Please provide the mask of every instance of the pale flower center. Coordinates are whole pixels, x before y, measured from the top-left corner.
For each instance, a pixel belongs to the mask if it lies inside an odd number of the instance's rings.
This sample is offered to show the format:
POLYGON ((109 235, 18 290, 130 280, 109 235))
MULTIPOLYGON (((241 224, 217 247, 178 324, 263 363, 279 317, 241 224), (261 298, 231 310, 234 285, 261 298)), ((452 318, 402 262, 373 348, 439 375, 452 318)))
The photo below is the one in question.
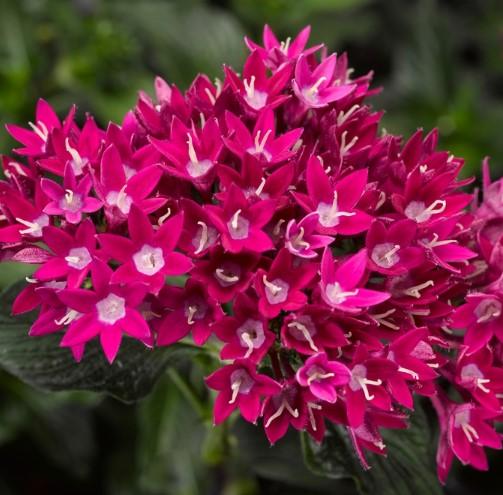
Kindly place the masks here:
POLYGON ((195 235, 192 240, 192 245, 195 249, 194 254, 199 254, 214 244, 218 236, 217 230, 202 221, 198 221, 197 224, 199 227, 195 235))
POLYGON ((248 238, 249 234, 249 230, 250 222, 245 218, 241 214, 241 209, 238 209, 227 223, 227 226, 229 230, 230 237, 235 240, 242 240, 248 238))
POLYGON ((247 319, 237 330, 237 335, 241 346, 247 348, 248 348, 245 358, 248 358, 252 353, 254 349, 261 347, 265 340, 265 335, 262 321, 257 320, 247 319))
POLYGON ((258 110, 264 107, 267 101, 268 94, 266 93, 255 89, 255 76, 251 76, 250 80, 245 79, 243 82, 246 94, 244 98, 250 107, 256 110, 258 110))
POLYGON ((292 321, 288 323, 287 327, 289 332, 296 340, 301 341, 307 342, 309 346, 314 352, 320 351, 314 342, 312 337, 316 334, 316 328, 311 317, 305 315, 299 317, 292 321))
POLYGON ((86 247, 81 247, 77 248, 73 248, 69 251, 67 256, 65 258, 65 262, 66 260, 69 267, 81 270, 88 266, 91 263, 92 259, 91 255, 89 251, 86 247))
POLYGON ((384 243, 378 244, 373 248, 371 255, 371 259, 375 262, 374 263, 382 268, 390 268, 397 264, 400 260, 398 253, 401 246, 387 242, 388 243, 384 243))
POLYGON ((111 191, 107 194, 106 198, 106 202, 108 206, 115 206, 120 210, 122 214, 127 215, 129 212, 133 201, 131 197, 125 193, 125 186, 119 191, 111 191))
POLYGON ((333 282, 335 283, 327 284, 326 289, 326 295, 329 300, 332 304, 341 304, 346 301, 347 298, 358 294, 358 289, 351 291, 345 291, 338 282, 333 282))
POLYGON ((265 294, 267 299, 270 304, 278 304, 284 302, 288 297, 288 292, 290 287, 288 283, 281 279, 274 279, 272 282, 267 280, 266 276, 264 274, 263 278, 263 282, 265 287, 265 294))
POLYGON ((59 207, 63 210, 71 212, 76 212, 80 210, 82 206, 82 196, 73 192, 74 191, 67 189, 64 196, 59 203, 59 207))
POLYGON ((481 301, 475 309, 474 313, 477 318, 477 323, 483 323, 493 321, 501 316, 502 310, 502 305, 499 301, 492 299, 487 299, 482 301, 481 301))
POLYGON ((125 299, 111 292, 107 297, 103 299, 96 304, 96 308, 98 313, 98 319, 103 323, 111 325, 115 324, 119 320, 125 317, 126 312, 125 309, 125 299))
POLYGON ((374 395, 370 394, 368 389, 368 385, 378 386, 382 385, 382 381, 380 379, 376 380, 370 380, 366 378, 367 370, 365 366, 361 364, 356 364, 351 371, 351 380, 350 378, 349 386, 352 391, 362 390, 366 399, 366 400, 370 401, 374 399, 374 395))
POLYGON ((241 269, 237 264, 233 263, 223 263, 220 267, 216 269, 214 274, 219 284, 223 287, 228 287, 233 285, 240 281, 241 273, 241 269))
POLYGON ((319 216, 319 223, 324 227, 330 228, 337 226, 340 222, 340 217, 348 217, 356 215, 354 212, 349 212, 339 211, 338 206, 338 195, 337 191, 334 191, 333 196, 333 200, 332 204, 321 202, 319 203, 316 211, 319 216))
POLYGON ((409 218, 416 221, 416 222, 421 223, 428 221, 432 216, 432 215, 442 213, 446 208, 446 200, 435 200, 432 204, 427 207, 424 202, 420 201, 411 201, 407 206, 404 211, 405 215, 409 218))
POLYGON ((251 390, 255 383, 253 379, 246 370, 242 369, 238 369, 233 372, 230 377, 232 396, 229 402, 231 404, 235 402, 237 398, 238 394, 248 394, 251 390))
POLYGON ((148 276, 151 276, 159 272, 164 266, 165 262, 162 249, 159 247, 155 247, 145 244, 138 252, 133 255, 133 261, 138 272, 148 276))
POLYGON ((49 225, 49 216, 45 214, 41 214, 41 215, 31 222, 20 218, 16 218, 16 221, 26 226, 27 228, 19 231, 20 233, 26 235, 30 235, 34 237, 41 237, 43 228, 49 225))
POLYGON ((462 367, 460 375, 463 383, 468 383, 466 382, 473 384, 476 388, 480 388, 484 393, 488 393, 491 391, 484 384, 490 383, 490 379, 486 379, 481 371, 477 365, 473 363, 470 363, 462 367))

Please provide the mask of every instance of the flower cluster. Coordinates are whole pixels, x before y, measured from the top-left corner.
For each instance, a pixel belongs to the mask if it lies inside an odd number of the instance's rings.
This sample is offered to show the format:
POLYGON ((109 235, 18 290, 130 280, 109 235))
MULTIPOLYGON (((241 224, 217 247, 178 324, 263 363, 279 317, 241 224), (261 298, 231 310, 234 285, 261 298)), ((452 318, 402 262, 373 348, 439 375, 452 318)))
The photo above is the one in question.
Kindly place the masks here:
POLYGON ((290 427, 308 432, 316 441, 322 441, 327 421, 345 426, 365 468, 364 450, 387 454, 380 428, 404 428, 416 394, 430 398, 439 413, 442 433, 438 454, 439 476, 445 481, 453 456, 482 470, 487 465, 483 447, 501 448, 501 440, 492 425, 502 412, 503 224, 502 183, 486 184, 484 202, 478 210, 466 211, 474 197, 460 189, 471 181, 457 179, 464 160, 437 149, 437 132, 417 132, 404 144, 401 137, 379 132, 380 114, 367 105, 371 75, 354 78, 345 55, 328 54, 325 46, 306 47, 310 28, 281 43, 266 25, 262 46, 246 39, 250 53, 240 74, 226 65, 223 82, 199 74, 185 93, 157 77, 154 100, 142 92, 136 106, 119 125, 113 123, 101 130, 90 115, 79 128, 73 107, 62 122, 44 100, 38 102, 35 120, 28 129, 9 124, 7 131, 23 146, 13 151, 22 159, 2 157, 6 181, 0 182, 0 259, 39 265, 12 307, 15 314, 40 308, 29 335, 62 334, 61 346, 70 348, 77 361, 83 357, 86 343, 98 336, 108 361, 115 360, 124 334, 150 347, 171 345, 190 335, 198 346, 211 339, 219 343, 223 366, 206 379, 209 387, 217 391, 213 420, 219 424, 237 408, 245 420, 256 423, 260 417, 270 443, 275 443, 290 427))

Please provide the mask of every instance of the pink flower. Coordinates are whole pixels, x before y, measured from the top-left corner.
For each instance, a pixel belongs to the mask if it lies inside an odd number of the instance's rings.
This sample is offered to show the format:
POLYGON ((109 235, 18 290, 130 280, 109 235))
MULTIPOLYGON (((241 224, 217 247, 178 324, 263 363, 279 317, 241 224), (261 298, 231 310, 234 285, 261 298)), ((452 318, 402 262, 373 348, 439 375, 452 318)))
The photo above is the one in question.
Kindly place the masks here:
POLYGON ((325 353, 318 353, 308 358, 302 367, 297 371, 296 376, 297 382, 304 387, 308 387, 311 393, 317 398, 322 401, 333 403, 337 400, 337 395, 336 388, 349 383, 351 376, 351 372, 346 366, 339 362, 335 361, 329 361, 325 353))
POLYGON ((92 179, 88 174, 84 175, 82 179, 77 182, 74 171, 71 165, 66 165, 64 175, 64 181, 62 186, 51 180, 45 178, 41 180, 41 186, 43 191, 52 201, 47 204, 44 209, 44 213, 51 215, 60 215, 65 217, 66 221, 73 224, 78 224, 81 220, 83 213, 93 213, 100 209, 102 205, 101 201, 89 195, 92 185, 92 179))
POLYGON ((306 170, 307 194, 295 192, 294 197, 305 210, 309 212, 314 211, 318 213, 318 232, 325 234, 335 234, 352 235, 365 231, 370 225, 372 218, 367 214, 355 208, 364 191, 367 181, 367 170, 363 169, 353 172, 336 182, 333 186, 321 163, 319 158, 313 156, 309 159, 306 170))
POLYGON ((295 259, 286 249, 282 249, 277 255, 268 271, 261 269, 257 270, 255 278, 254 286, 259 298, 259 307, 262 314, 269 318, 273 318, 277 316, 281 310, 290 311, 299 309, 305 305, 307 301, 307 296, 303 291, 315 276, 317 268, 315 264, 307 262, 295 263, 295 259))
POLYGON ((276 107, 285 101, 289 97, 281 93, 291 76, 292 68, 290 64, 285 64, 274 71, 270 78, 267 75, 267 71, 261 56, 258 51, 253 51, 246 60, 243 70, 243 80, 241 80, 234 71, 227 66, 224 67, 226 75, 226 81, 231 86, 235 93, 244 104, 248 108, 252 111, 259 111, 265 107, 272 108, 276 107))
POLYGON ((227 193, 223 206, 207 205, 206 210, 213 223, 221 235, 223 247, 233 253, 237 253, 245 249, 249 251, 263 252, 273 248, 272 240, 263 232, 262 228, 271 218, 274 211, 275 200, 264 200, 251 204, 238 187, 232 184, 227 193))
POLYGON ((119 350, 123 334, 141 341, 146 345, 152 346, 152 336, 148 324, 137 309, 146 292, 144 285, 137 283, 121 286, 111 283, 112 270, 101 261, 96 260, 93 264, 92 273, 93 291, 82 289, 64 289, 58 295, 61 301, 70 308, 81 314, 80 318, 71 320, 69 327, 60 343, 64 347, 71 347, 84 344, 99 335, 102 348, 109 362, 113 362, 119 350))
POLYGON ((225 115, 226 124, 229 130, 229 137, 224 140, 225 144, 229 150, 243 160, 246 153, 250 154, 268 165, 274 165, 282 162, 293 156, 296 153, 292 149, 299 139, 303 131, 301 128, 293 129, 276 137, 276 127, 274 115, 271 109, 266 109, 261 112, 257 119, 252 134, 238 117, 228 111, 225 115))
POLYGON ((402 220, 394 223, 387 229, 382 221, 374 221, 371 226, 367 234, 366 241, 366 247, 369 254, 369 267, 380 273, 393 275, 403 273, 409 269, 419 265, 425 260, 422 248, 411 246, 416 236, 416 227, 415 223, 409 220, 402 220))
POLYGON ((54 255, 39 268, 38 268, 34 274, 35 279, 42 281, 55 280, 63 277, 67 278, 69 288, 75 288, 80 286, 89 272, 93 261, 96 259, 97 253, 95 236, 96 232, 94 225, 89 218, 87 219, 78 226, 73 236, 61 229, 51 226, 44 229, 43 235, 43 239, 49 248, 53 251, 54 255))
POLYGON ((214 408, 214 425, 220 424, 223 421, 237 408, 245 419, 252 423, 256 422, 261 410, 261 397, 275 395, 281 391, 281 385, 266 375, 260 375, 256 372, 255 367, 250 361, 239 359, 233 363, 217 370, 205 379, 206 384, 213 389, 219 391, 214 408))
POLYGON ((123 264, 114 272, 111 278, 112 283, 129 283, 137 281, 148 284, 150 292, 157 293, 164 284, 165 276, 175 276, 187 273, 193 266, 191 260, 184 255, 174 251, 181 233, 183 222, 183 214, 181 213, 169 218, 155 231, 152 226, 147 215, 133 204, 128 217, 129 238, 124 237, 113 234, 99 234, 98 237, 104 253, 123 264))
POLYGON ((169 140, 161 140, 151 137, 150 140, 157 150, 168 159, 169 164, 165 166, 167 172, 177 177, 190 181, 197 187, 203 190, 207 190, 211 187, 215 174, 215 166, 223 146, 218 121, 214 118, 207 121, 199 132, 194 125, 190 130, 179 119, 174 118, 172 123, 171 134, 169 140))
POLYGON ((361 250, 356 254, 343 261, 338 265, 335 264, 330 248, 326 248, 321 263, 321 279, 320 283, 321 295, 324 301, 333 308, 342 311, 353 313, 361 311, 363 308, 376 305, 390 298, 390 294, 360 287, 360 285, 365 275, 366 271, 367 254, 365 249, 361 250))
POLYGON ((285 234, 285 247, 293 254, 302 258, 314 258, 318 256, 316 249, 324 248, 333 242, 333 237, 322 235, 318 235, 314 233, 318 224, 318 214, 314 212, 307 215, 298 223, 293 219, 288 223, 285 234))
POLYGON ((274 340, 274 335, 269 329, 269 322, 258 309, 256 300, 244 294, 239 294, 236 298, 234 304, 234 315, 225 317, 219 321, 214 325, 213 330, 217 337, 226 344, 221 351, 221 359, 229 359, 244 358, 256 362, 260 362, 266 354, 274 340))
POLYGON ((503 304, 500 294, 494 294, 472 293, 465 298, 467 302, 463 305, 459 306, 451 316, 451 326, 454 328, 467 329, 464 338, 464 342, 468 347, 470 352, 474 352, 485 346, 494 335, 497 337, 500 342, 503 342, 503 316, 502 312, 503 304))
POLYGON ((334 73, 337 62, 337 56, 333 54, 326 58, 317 66, 313 70, 308 61, 308 57, 302 55, 298 58, 295 70, 295 78, 292 84, 293 89, 297 97, 306 107, 313 108, 322 108, 333 102, 340 100, 353 92, 356 86, 339 80, 334 80, 334 73))
POLYGON ((189 278, 184 288, 164 286, 158 297, 164 308, 171 310, 162 319, 158 329, 157 345, 162 346, 170 345, 182 339, 191 332, 194 342, 198 345, 203 345, 211 335, 212 327, 223 315, 222 309, 213 299, 208 296, 204 285, 189 278))

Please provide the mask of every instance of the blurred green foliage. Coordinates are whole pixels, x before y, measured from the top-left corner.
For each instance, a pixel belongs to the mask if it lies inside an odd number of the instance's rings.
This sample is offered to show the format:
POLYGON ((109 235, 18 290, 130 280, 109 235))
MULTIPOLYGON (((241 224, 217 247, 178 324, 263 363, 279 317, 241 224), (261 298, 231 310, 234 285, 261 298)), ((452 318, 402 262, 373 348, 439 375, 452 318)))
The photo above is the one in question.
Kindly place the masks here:
MULTIPOLYGON (((91 111, 102 125, 120 118, 134 104, 138 89, 151 90, 155 73, 185 89, 197 72, 206 72, 212 77, 221 75, 222 62, 238 67, 246 55, 242 39, 245 34, 260 40, 263 23, 269 22, 283 40, 308 23, 313 27, 312 42, 324 42, 336 52, 347 50, 358 75, 374 69, 376 85, 385 87, 373 105, 387 110, 383 123, 387 131, 407 136, 417 128, 440 128, 442 146, 467 160, 466 174, 477 174, 482 157, 491 156, 495 178, 503 172, 503 32, 503 5, 501 0, 33 0, 0 0, 0 125, 11 122, 22 124, 31 119, 36 99, 44 96, 62 115, 73 102, 78 104, 81 114, 91 111)), ((5 373, 0 373, 0 494, 75 495, 221 495, 354 493, 354 487, 346 482, 328 481, 308 473, 302 466, 300 447, 295 435, 271 450, 253 427, 240 424, 213 429, 210 418, 210 398, 201 381, 212 365, 201 357, 188 366, 170 369, 147 399, 132 407, 110 399, 83 393, 42 393, 24 385, 5 373)), ((449 483, 446 494, 498 493, 497 468, 491 476, 475 476, 471 470, 463 470, 449 483)), ((0 274, 0 288, 30 273, 3 263, 0 274)), ((13 144, 4 131, 0 135, 0 151, 6 153, 13 144)))

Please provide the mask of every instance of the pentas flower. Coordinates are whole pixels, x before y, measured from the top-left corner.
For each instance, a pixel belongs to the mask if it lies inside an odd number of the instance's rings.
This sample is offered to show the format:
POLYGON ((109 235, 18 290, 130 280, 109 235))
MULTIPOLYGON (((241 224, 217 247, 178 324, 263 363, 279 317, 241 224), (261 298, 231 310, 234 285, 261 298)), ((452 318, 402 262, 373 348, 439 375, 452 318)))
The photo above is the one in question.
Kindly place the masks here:
POLYGON ((111 283, 112 271, 107 265, 97 259, 93 264, 92 274, 93 291, 84 289, 65 289, 58 293, 59 299, 68 307, 81 314, 79 318, 69 322, 69 326, 61 342, 62 347, 70 347, 83 344, 98 336, 104 352, 109 362, 112 363, 117 355, 124 334, 141 341, 146 345, 152 346, 152 335, 148 325, 137 308, 145 296, 146 286, 140 283, 134 283, 127 285, 120 285, 111 283))
POLYGON ((291 130, 277 137, 275 119, 274 113, 269 109, 262 111, 257 119, 252 133, 248 129, 238 117, 228 111, 225 116, 226 124, 229 130, 229 137, 224 140, 225 144, 229 150, 243 160, 246 153, 250 154, 263 162, 267 165, 274 165, 282 162, 295 155, 295 153, 292 149, 298 141, 304 131, 300 128, 291 130))
POLYGON ((441 432, 437 458, 439 479, 444 483, 454 456, 480 469, 487 469, 484 447, 501 447, 494 425, 501 417, 503 346, 503 212, 500 180, 491 184, 487 159, 483 166, 483 203, 460 189, 470 185, 471 179, 458 179, 464 160, 438 148, 438 131, 417 132, 407 139, 380 131, 381 112, 369 107, 371 73, 353 79, 346 54, 330 54, 324 45, 308 46, 309 27, 281 43, 268 26, 264 27, 263 46, 246 39, 250 52, 242 69, 223 68, 224 77, 214 80, 200 73, 185 92, 157 76, 154 99, 141 91, 135 108, 103 130, 89 114, 81 128, 74 123, 74 106, 63 123, 45 101, 39 101, 31 130, 9 125, 8 132, 24 146, 14 151, 20 156, 0 158, 5 179, 0 182, 0 260, 38 265, 13 303, 13 314, 37 310, 38 315, 29 332, 34 337, 58 332, 76 360, 85 359, 85 343, 98 336, 109 362, 116 358, 124 334, 149 346, 170 346, 191 336, 196 345, 216 347, 224 363, 206 381, 218 393, 214 415, 217 424, 237 409, 247 421, 261 422, 270 443, 276 443, 291 426, 322 443, 327 423, 344 426, 364 469, 370 467, 364 453, 387 454, 382 429, 406 427, 419 395, 437 410, 441 432))
POLYGON ((203 190, 210 189, 215 173, 215 166, 223 146, 218 121, 214 118, 207 121, 199 132, 193 125, 190 130, 178 119, 174 117, 171 130, 170 139, 165 141, 150 137, 151 142, 160 153, 167 158, 166 171, 175 176, 190 181, 197 187, 203 190))
POLYGON ((294 196, 302 208, 309 212, 318 212, 318 232, 324 234, 335 234, 352 235, 367 230, 373 217, 355 208, 364 191, 367 181, 367 170, 363 169, 349 174, 332 185, 331 181, 324 169, 321 160, 317 157, 311 157, 308 162, 306 172, 307 194, 295 192, 294 196))
POLYGON ((219 369, 205 379, 207 385, 213 389, 219 391, 215 404, 214 411, 214 425, 220 424, 223 421, 238 407, 242 416, 248 421, 255 424, 261 411, 261 398, 264 396, 271 396, 281 392, 281 385, 268 376, 258 374, 250 361, 237 359, 234 363, 219 369))
POLYGON ((222 359, 229 359, 242 358, 249 359, 254 362, 261 361, 271 346, 274 340, 274 335, 269 329, 268 321, 259 311, 256 299, 241 293, 235 300, 234 307, 234 315, 225 317, 214 325, 213 330, 217 337, 222 341, 226 343, 222 349, 221 354, 222 359))
POLYGON ((496 294, 472 293, 465 298, 467 302, 463 305, 458 307, 451 317, 451 328, 466 329, 464 337, 464 344, 469 347, 470 352, 475 352, 485 346, 494 335, 498 338, 500 342, 503 342, 503 316, 502 312, 503 306, 503 295, 498 293, 496 294))
POLYGON ((314 212, 307 215, 297 224, 294 218, 287 224, 285 235, 285 247, 293 254, 302 258, 314 258, 318 256, 316 249, 324 248, 332 243, 334 239, 330 236, 315 234, 318 223, 318 213, 314 212))
POLYGON ((259 54, 267 67, 274 70, 283 63, 292 60, 296 60, 299 55, 303 53, 307 55, 318 50, 322 45, 317 46, 305 49, 311 30, 310 26, 305 27, 293 40, 290 36, 284 41, 279 41, 270 27, 266 24, 263 30, 263 46, 258 45, 252 40, 245 36, 245 41, 249 49, 259 54))
POLYGON ((290 425, 299 430, 303 429, 307 419, 307 405, 303 400, 303 396, 299 386, 293 381, 284 381, 280 392, 265 399, 262 413, 266 435, 270 443, 273 444, 285 435, 290 425))
POLYGON ((277 256, 267 271, 261 269, 257 270, 254 283, 255 289, 259 297, 259 306, 261 313, 270 318, 276 317, 281 311, 296 310, 301 308, 307 303, 307 295, 301 290, 306 288, 316 275, 317 266, 309 262, 304 262, 296 263, 294 258, 287 249, 282 249, 277 256))
MULTIPOLYGON (((35 122, 29 122, 31 130, 26 129, 13 124, 6 125, 6 129, 13 138, 23 144, 25 148, 19 148, 14 150, 17 154, 33 157, 44 155, 47 151, 52 131, 63 127, 60 120, 51 106, 44 99, 39 99, 36 106, 35 122)), ((73 117, 74 109, 72 109, 64 123, 65 133, 67 133, 73 122, 73 117)))
POLYGON ((464 388, 468 389, 476 400, 487 409, 497 411, 501 410, 500 400, 502 396, 503 388, 503 371, 500 367, 493 366, 494 361, 493 354, 489 348, 485 347, 474 353, 468 353, 469 348, 465 348, 459 356, 456 365, 456 382, 464 388))
POLYGON ((110 145, 104 152, 101 161, 100 178, 96 186, 96 191, 104 204, 106 216, 112 227, 125 221, 133 203, 143 210, 147 214, 156 210, 166 203, 166 199, 159 197, 148 197, 157 186, 162 173, 160 167, 154 164, 143 169, 128 179, 125 172, 120 155, 114 145, 110 145))
POLYGON ((61 229, 51 226, 46 227, 43 232, 43 240, 52 251, 55 254, 47 260, 42 266, 35 271, 33 277, 37 280, 43 281, 56 280, 65 277, 70 288, 79 287, 82 283, 88 274, 92 264, 98 254, 96 246, 96 231, 94 225, 90 219, 86 219, 77 228, 74 235, 68 233, 61 229))
POLYGON ((309 108, 322 108, 349 95, 357 87, 353 84, 348 84, 344 81, 338 80, 334 80, 334 73, 337 62, 337 58, 335 54, 329 56, 313 69, 309 64, 308 59, 304 53, 298 58, 295 69, 295 78, 292 84, 293 89, 296 95, 303 104, 309 108))
POLYGON ((382 221, 374 221, 369 229, 366 239, 366 248, 369 255, 369 266, 374 270, 381 273, 389 275, 394 275, 406 272, 409 269, 421 265, 424 260, 423 250, 419 247, 415 247, 412 245, 416 237, 417 228, 415 223, 409 220, 403 220, 393 223, 388 230, 382 221))
POLYGON ((337 395, 336 388, 348 384, 351 378, 351 371, 343 364, 336 361, 329 361, 325 353, 319 353, 309 357, 301 368, 296 372, 296 379, 301 386, 308 387, 313 395, 320 400, 333 403, 337 400, 337 395))
POLYGON ((322 299, 331 307, 338 310, 353 313, 361 311, 363 308, 379 304, 390 298, 390 294, 360 287, 360 285, 366 273, 367 253, 365 248, 342 262, 337 266, 334 261, 330 248, 326 248, 321 263, 321 273, 320 290, 322 299))
POLYGON ((333 313, 328 308, 318 305, 309 305, 300 310, 291 313, 284 318, 281 330, 281 337, 283 345, 289 349, 293 349, 304 355, 309 355, 316 354, 324 350, 329 351, 338 349, 349 344, 349 342, 344 333, 338 321, 334 319, 333 313))
POLYGON ((146 283, 152 293, 156 293, 162 288, 166 276, 177 276, 187 273, 192 267, 192 261, 181 253, 174 252, 180 236, 183 224, 183 214, 180 213, 169 218, 155 231, 147 215, 133 204, 128 217, 128 224, 129 238, 111 234, 98 234, 99 241, 105 254, 121 263, 120 267, 114 272, 111 278, 112 283, 130 283, 136 281, 146 283))
POLYGON ((292 69, 291 64, 286 63, 279 67, 269 78, 267 74, 267 69, 261 56, 258 51, 252 51, 245 63, 241 80, 231 68, 225 66, 226 76, 226 81, 231 86, 235 93, 247 108, 253 111, 259 111, 265 107, 272 108, 277 107, 290 97, 281 93, 284 89, 291 77, 292 69))
POLYGON ((245 249, 249 251, 263 252, 273 248, 273 244, 271 240, 262 229, 271 218, 274 211, 275 200, 264 200, 251 204, 240 189, 232 184, 227 193, 222 207, 211 205, 205 207, 213 223, 220 233, 223 247, 233 253, 238 253, 245 249))
POLYGON ((171 345, 191 333, 194 341, 198 345, 203 345, 211 335, 212 327, 223 315, 222 309, 207 293, 204 285, 189 278, 184 288, 164 286, 159 296, 159 301, 164 309, 170 310, 162 319, 157 332, 157 345, 162 346, 171 345))
POLYGON ((92 185, 92 181, 91 176, 87 174, 77 182, 72 166, 68 164, 65 168, 63 185, 61 185, 49 179, 44 178, 41 182, 41 187, 44 192, 52 201, 47 204, 44 209, 44 213, 51 215, 57 215, 64 216, 67 222, 74 224, 78 224, 81 220, 83 213, 93 213, 101 208, 102 202, 96 198, 89 196, 92 185))

